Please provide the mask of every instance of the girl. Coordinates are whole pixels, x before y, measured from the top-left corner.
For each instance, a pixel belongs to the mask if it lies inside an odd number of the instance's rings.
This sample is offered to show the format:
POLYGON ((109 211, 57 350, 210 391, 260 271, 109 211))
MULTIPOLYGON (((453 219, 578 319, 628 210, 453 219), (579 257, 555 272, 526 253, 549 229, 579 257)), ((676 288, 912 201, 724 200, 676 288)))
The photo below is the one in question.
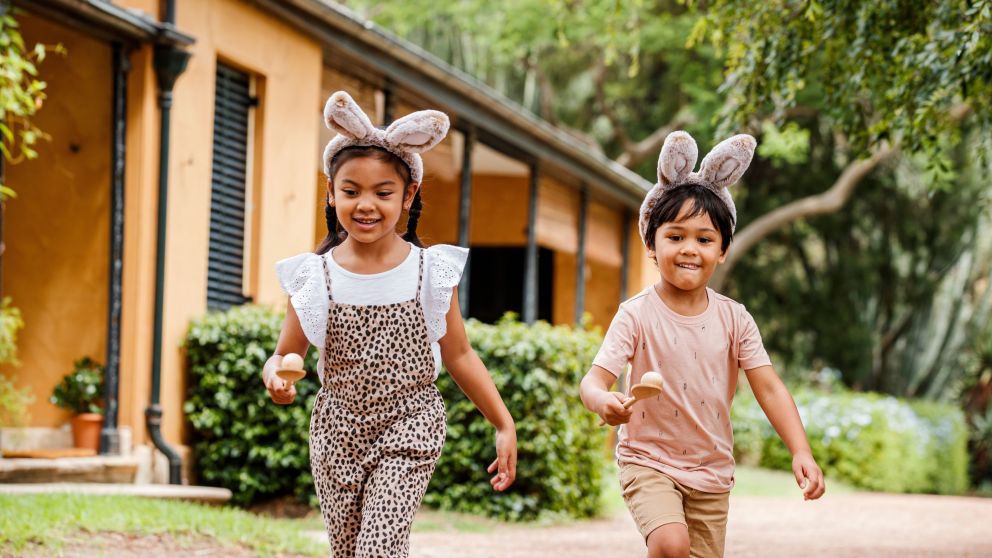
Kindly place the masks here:
POLYGON ((318 372, 322 386, 314 402, 310 430, 310 461, 320 505, 334 557, 408 556, 410 527, 441 452, 446 430, 444 404, 434 384, 442 360, 459 386, 496 429, 496 460, 487 467, 494 490, 503 491, 514 482, 516 461, 516 427, 484 365, 469 345, 461 318, 456 288, 467 258, 467 249, 444 245, 424 249, 415 232, 421 209, 419 189, 424 170, 420 154, 442 141, 450 125, 447 116, 437 111, 420 111, 396 121, 385 130, 377 129, 347 93, 339 91, 330 97, 324 109, 325 123, 340 133, 326 146, 323 158, 328 190, 326 216, 329 234, 314 253, 306 253, 278 262, 277 273, 290 301, 276 350, 263 367, 263 381, 273 402, 287 405, 295 399, 295 387, 275 375, 287 353, 305 354, 309 343, 320 349, 318 372), (400 238, 395 229, 403 211, 408 211, 406 233, 400 238))

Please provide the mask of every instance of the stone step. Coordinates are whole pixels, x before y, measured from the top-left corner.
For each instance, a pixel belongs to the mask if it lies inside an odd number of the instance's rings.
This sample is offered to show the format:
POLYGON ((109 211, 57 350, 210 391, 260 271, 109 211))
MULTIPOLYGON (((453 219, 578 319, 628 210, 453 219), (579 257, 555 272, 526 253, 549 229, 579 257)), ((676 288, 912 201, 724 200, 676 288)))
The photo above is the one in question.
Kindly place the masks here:
POLYGON ((115 483, 128 484, 134 482, 140 461, 134 456, 95 456, 93 457, 68 457, 52 459, 22 458, 0 458, 0 483, 115 483))
POLYGON ((119 495, 190 501, 208 504, 223 504, 230 500, 232 494, 230 490, 223 488, 187 485, 149 484, 75 483, 22 483, 20 484, 0 484, 0 494, 20 495, 27 494, 52 494, 65 493, 95 495, 119 495))

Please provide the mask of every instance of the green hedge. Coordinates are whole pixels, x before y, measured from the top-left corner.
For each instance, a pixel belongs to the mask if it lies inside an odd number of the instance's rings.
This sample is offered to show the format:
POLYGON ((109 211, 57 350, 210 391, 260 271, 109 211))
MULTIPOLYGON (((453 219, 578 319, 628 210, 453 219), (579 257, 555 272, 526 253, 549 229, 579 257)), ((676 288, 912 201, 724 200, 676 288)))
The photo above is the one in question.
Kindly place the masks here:
MULTIPOLYGON (((878 394, 845 392, 827 393, 800 388, 793 393, 815 457, 828 479, 834 478, 865 489, 892 492, 919 492, 945 494, 960 494, 967 490, 967 435, 963 415, 957 407, 945 404, 919 401, 906 401, 878 394)), ((791 456, 768 422, 750 391, 741 389, 735 399, 732 411, 735 441, 735 457, 742 463, 791 471, 791 456)))
MULTIPOLYGON (((494 430, 443 371, 437 383, 445 397, 448 413, 448 438, 425 502, 434 506, 514 519, 527 519, 552 513, 587 518, 599 510, 606 430, 597 426, 595 416, 585 411, 578 398, 578 385, 601 340, 597 334, 539 323, 531 327, 507 318, 495 326, 469 321, 466 326, 472 344, 487 365, 517 424, 519 452, 517 483, 503 494, 492 491, 485 468, 495 457, 494 430)), ((296 385, 304 404, 279 406, 270 402, 260 380, 261 366, 273 351, 283 316, 261 307, 243 306, 224 313, 212 313, 190 325, 185 344, 191 384, 185 411, 192 427, 195 470, 202 483, 231 488, 236 503, 247 504, 291 493, 315 503, 307 447, 309 414, 318 385, 313 375, 296 385)), ((311 350, 306 362, 307 370, 316 370, 316 352, 311 350)))
POLYGON ((486 325, 473 320, 467 322, 467 332, 473 347, 486 365, 516 422, 519 450, 517 479, 513 487, 504 493, 493 492, 485 468, 495 458, 494 430, 461 392, 446 372, 441 375, 438 384, 447 403, 448 417, 448 439, 424 502, 439 508, 485 514, 508 519, 521 520, 550 515, 590 517, 599 512, 602 478, 606 457, 605 446, 608 429, 598 427, 598 417, 586 411, 578 397, 578 387, 602 340, 598 334, 562 326, 554 327, 542 322, 528 327, 508 316, 495 325, 486 325))
MULTIPOLYGON (((211 313, 190 325, 185 341, 190 387, 184 410, 191 426, 196 475, 203 484, 230 488, 235 503, 244 505, 278 496, 293 494, 312 501, 313 489, 307 446, 310 408, 319 385, 313 375, 297 384, 298 400, 294 405, 282 406, 270 402, 260 378, 262 366, 274 350, 283 316, 258 306, 240 306, 223 313, 211 313)), ((311 371, 316 369, 315 351, 310 351, 305 366, 311 371)))

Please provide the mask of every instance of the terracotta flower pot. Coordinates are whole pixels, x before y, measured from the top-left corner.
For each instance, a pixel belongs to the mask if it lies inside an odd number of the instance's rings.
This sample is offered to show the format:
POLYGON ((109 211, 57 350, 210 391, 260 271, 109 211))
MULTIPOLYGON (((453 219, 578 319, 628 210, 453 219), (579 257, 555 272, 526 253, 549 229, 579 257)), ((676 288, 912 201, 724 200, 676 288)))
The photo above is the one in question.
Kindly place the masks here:
POLYGON ((95 453, 99 448, 99 442, 103 419, 102 415, 94 413, 83 413, 75 416, 71 421, 74 447, 92 449, 95 453))

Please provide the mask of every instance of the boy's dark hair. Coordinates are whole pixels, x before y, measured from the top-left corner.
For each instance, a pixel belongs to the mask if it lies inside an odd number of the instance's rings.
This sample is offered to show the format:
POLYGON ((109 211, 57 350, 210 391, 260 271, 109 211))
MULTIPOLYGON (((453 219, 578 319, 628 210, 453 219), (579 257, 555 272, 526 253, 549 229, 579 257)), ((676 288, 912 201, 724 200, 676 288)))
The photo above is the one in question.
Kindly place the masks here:
MULTIPOLYGON (((404 161, 394 154, 384 149, 374 146, 352 146, 344 149, 337 153, 331 161, 329 180, 333 180, 341 166, 350 160, 366 157, 392 164, 403 183, 404 195, 411 179, 411 170, 404 161)), ((325 204, 325 220, 327 225, 328 233, 315 250, 315 254, 324 254, 334 247, 342 243, 347 237, 347 232, 339 228, 335 210, 327 200, 325 204)), ((402 238, 418 247, 424 247, 417 235, 416 231, 422 208, 422 202, 419 187, 408 214, 407 228, 402 238)))
POLYGON ((668 222, 676 222, 683 205, 687 202, 691 202, 688 215, 684 218, 689 218, 701 215, 708 215, 721 234, 722 240, 721 250, 724 254, 730 245, 733 235, 734 220, 727 206, 716 193, 706 186, 691 183, 681 185, 665 190, 654 205, 649 216, 645 239, 645 243, 648 249, 653 251, 655 247, 655 233, 660 226, 668 222))

